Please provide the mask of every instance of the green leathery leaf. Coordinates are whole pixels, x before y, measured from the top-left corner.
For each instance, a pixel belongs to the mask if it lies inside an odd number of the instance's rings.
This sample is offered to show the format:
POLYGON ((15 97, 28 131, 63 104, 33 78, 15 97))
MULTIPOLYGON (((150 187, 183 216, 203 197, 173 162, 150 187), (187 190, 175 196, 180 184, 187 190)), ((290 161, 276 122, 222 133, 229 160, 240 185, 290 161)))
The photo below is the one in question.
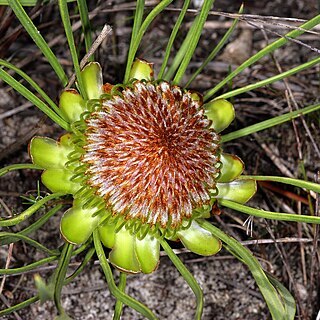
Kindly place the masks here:
POLYGON ((81 115, 85 109, 85 104, 83 99, 76 89, 68 89, 64 91, 63 91, 60 97, 59 104, 60 109, 66 121, 71 122, 73 122, 79 120, 81 115))
POLYGON ((212 123, 211 128, 213 128, 216 132, 220 132, 229 126, 232 121, 234 120, 235 116, 235 112, 234 108, 232 104, 226 100, 222 99, 218 99, 220 100, 211 101, 205 104, 204 106, 205 110, 205 114, 210 121, 211 119, 212 123))
POLYGON ((188 229, 178 231, 177 234, 184 246, 191 251, 195 253, 200 255, 207 256, 213 255, 220 251, 222 246, 221 241, 214 236, 207 230, 203 228, 194 220, 188 229))
POLYGON ((256 192, 257 188, 256 183, 254 180, 249 179, 247 180, 235 180, 231 182, 227 183, 217 183, 217 188, 219 192, 217 196, 215 197, 218 199, 225 199, 233 201, 239 203, 243 204, 247 202, 256 192))
POLYGON ((29 153, 33 163, 42 167, 45 169, 54 168, 64 168, 65 164, 68 160, 68 154, 73 150, 65 146, 61 146, 54 140, 50 138, 35 136, 31 141, 29 145, 29 153))
POLYGON ((141 59, 136 59, 133 64, 131 69, 129 77, 129 81, 132 79, 142 80, 151 81, 153 78, 154 73, 153 68, 153 64, 141 59))
POLYGON ((81 186, 81 185, 73 181, 71 181, 73 174, 72 172, 66 169, 61 169, 51 168, 46 170, 42 173, 42 174, 41 178, 42 182, 47 188, 53 192, 59 192, 67 194, 72 194, 76 193, 81 186))
POLYGON ((98 99, 103 92, 102 91, 103 81, 102 76, 102 72, 100 64, 96 62, 89 62, 91 63, 87 64, 81 72, 81 76, 88 99, 98 99))
POLYGON ((122 271, 130 273, 139 273, 141 270, 139 262, 136 255, 135 248, 135 236, 131 235, 130 232, 123 227, 116 234, 115 239, 115 243, 112 250, 109 255, 109 260, 114 266, 122 271))
POLYGON ((240 158, 235 155, 224 153, 222 153, 220 159, 222 163, 221 174, 217 181, 222 183, 227 182, 233 181, 235 179, 240 176, 244 169, 244 164, 240 158))
POLYGON ((80 244, 85 242, 91 235, 94 229, 97 227, 100 220, 100 215, 93 215, 99 210, 96 207, 88 209, 83 209, 82 205, 81 200, 75 199, 72 208, 66 211, 61 219, 60 228, 61 233, 64 239, 70 243, 75 244, 80 244))
POLYGON ((147 234, 142 240, 137 239, 136 237, 135 244, 135 249, 138 260, 140 264, 141 270, 144 273, 151 273, 156 270, 157 267, 159 263, 160 253, 160 246, 159 242, 156 238, 151 236, 147 234))

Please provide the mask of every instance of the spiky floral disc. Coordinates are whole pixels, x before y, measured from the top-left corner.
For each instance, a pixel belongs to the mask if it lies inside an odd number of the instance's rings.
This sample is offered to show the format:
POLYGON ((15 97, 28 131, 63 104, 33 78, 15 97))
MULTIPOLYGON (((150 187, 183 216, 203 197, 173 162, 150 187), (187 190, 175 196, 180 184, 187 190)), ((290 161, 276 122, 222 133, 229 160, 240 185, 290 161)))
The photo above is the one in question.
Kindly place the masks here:
POLYGON ((179 87, 163 82, 159 84, 147 83, 137 81, 123 91, 121 96, 115 96, 111 99, 103 101, 100 110, 92 113, 87 121, 85 153, 81 160, 89 166, 86 172, 88 177, 87 182, 106 201, 106 206, 111 208, 115 214, 122 214, 127 220, 136 219, 150 226, 159 225, 163 228, 171 228, 176 229, 180 227, 184 219, 191 219, 193 210, 211 201, 209 189, 215 188, 215 181, 219 171, 218 167, 219 157, 219 137, 215 131, 209 128, 211 123, 204 114, 202 103, 192 98, 192 93, 188 91, 184 92, 179 87))

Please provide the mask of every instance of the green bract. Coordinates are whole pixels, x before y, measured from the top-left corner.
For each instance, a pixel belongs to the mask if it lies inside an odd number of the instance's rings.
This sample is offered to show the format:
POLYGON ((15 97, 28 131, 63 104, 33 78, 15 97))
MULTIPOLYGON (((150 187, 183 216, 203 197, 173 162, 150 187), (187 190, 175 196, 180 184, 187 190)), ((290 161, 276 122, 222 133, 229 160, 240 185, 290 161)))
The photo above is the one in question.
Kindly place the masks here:
MULTIPOLYGON (((74 199, 72 207, 66 211, 61 220, 61 232, 65 240, 73 244, 80 244, 85 242, 97 227, 103 244, 110 249, 109 260, 114 266, 123 271, 131 273, 143 272, 148 273, 152 272, 157 268, 159 261, 160 244, 159 240, 163 237, 181 242, 189 250, 201 255, 214 255, 221 249, 221 242, 208 231, 202 228, 197 222, 210 217, 211 208, 214 202, 220 199, 226 199, 241 203, 247 202, 256 191, 256 183, 252 180, 237 180, 243 170, 243 163, 237 156, 222 153, 220 146, 214 156, 217 160, 214 188, 210 192, 210 202, 198 200, 202 205, 193 209, 192 215, 183 219, 174 228, 170 217, 166 220, 159 218, 155 221, 166 221, 151 223, 139 218, 129 218, 115 199, 114 205, 102 196, 95 184, 91 182, 90 166, 96 166, 95 162, 103 163, 103 158, 97 160, 90 155, 90 150, 96 150, 98 146, 93 147, 88 140, 88 120, 99 114, 100 106, 107 102, 117 103, 123 94, 128 94, 121 88, 149 88, 154 89, 152 82, 153 72, 151 64, 141 60, 136 60, 130 73, 131 81, 126 85, 121 87, 108 85, 103 86, 101 69, 98 63, 89 63, 80 74, 89 100, 84 100, 76 90, 66 90, 61 95, 59 104, 66 121, 70 123, 71 132, 64 135, 56 142, 51 139, 43 137, 36 137, 32 139, 29 150, 33 163, 43 167, 42 182, 51 192, 59 192, 72 195, 74 199), (86 158, 90 159, 84 162, 86 158)), ((231 104, 224 99, 204 104, 205 117, 210 125, 212 132, 219 132, 228 126, 234 117, 234 110, 231 104)), ((172 98, 182 91, 177 87, 170 87, 164 82, 161 90, 172 90, 167 92, 163 91, 162 95, 167 97, 169 109, 172 98)), ((199 94, 191 93, 188 103, 200 105, 202 99, 199 94)), ((101 165, 101 176, 93 179, 98 179, 100 186, 104 184, 103 165, 101 165)), ((130 166, 131 159, 127 159, 126 166, 130 166)), ((119 183, 125 178, 119 174, 119 183)), ((144 190, 139 193, 144 197, 144 190)), ((128 95, 135 95, 129 91, 128 95)), ((154 211, 158 209, 154 204, 154 211)), ((122 132, 117 132, 120 137, 122 132)), ((136 166, 133 161, 131 166, 136 166)), ((186 92, 186 98, 190 93, 186 92)), ((139 160, 142 164, 144 159, 139 160)), ((121 199, 122 195, 116 196, 121 199)), ((133 98, 135 104, 137 99, 133 98)))

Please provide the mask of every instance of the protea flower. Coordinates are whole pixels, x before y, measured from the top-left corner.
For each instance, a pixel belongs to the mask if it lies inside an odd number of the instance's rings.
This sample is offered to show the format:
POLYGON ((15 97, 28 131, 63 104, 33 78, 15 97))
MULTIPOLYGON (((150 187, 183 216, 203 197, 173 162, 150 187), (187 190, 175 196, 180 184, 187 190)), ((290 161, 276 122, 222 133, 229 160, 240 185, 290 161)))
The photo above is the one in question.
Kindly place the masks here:
POLYGON ((237 156, 222 153, 219 132, 228 126, 235 116, 233 106, 224 99, 203 104, 202 95, 181 88, 164 81, 154 81, 152 65, 137 59, 132 69, 130 82, 125 85, 103 85, 101 69, 98 63, 90 63, 81 71, 88 101, 75 90, 65 90, 60 97, 60 106, 65 118, 71 125, 71 132, 64 135, 57 142, 49 138, 35 137, 30 144, 30 153, 33 163, 43 167, 42 182, 49 190, 72 195, 74 200, 71 208, 64 213, 61 222, 61 234, 66 241, 78 245, 88 240, 94 229, 98 228, 103 244, 110 249, 109 260, 114 266, 126 272, 135 273, 140 272, 149 273, 155 270, 159 262, 160 238, 164 237, 171 240, 180 240, 186 248, 200 255, 213 255, 221 249, 221 243, 210 232, 200 227, 197 221, 210 217, 210 211, 215 202, 222 198, 244 203, 257 191, 253 180, 235 180, 243 172, 243 163, 237 156))

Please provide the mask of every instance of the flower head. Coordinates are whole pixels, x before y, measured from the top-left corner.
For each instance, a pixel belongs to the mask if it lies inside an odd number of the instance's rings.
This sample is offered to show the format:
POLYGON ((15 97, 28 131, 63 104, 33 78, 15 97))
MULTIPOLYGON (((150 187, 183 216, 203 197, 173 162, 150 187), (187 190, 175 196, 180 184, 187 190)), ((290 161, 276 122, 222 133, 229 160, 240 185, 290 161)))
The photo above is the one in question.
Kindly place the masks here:
POLYGON ((192 98, 192 93, 188 91, 184 92, 178 87, 165 82, 157 84, 135 81, 132 85, 121 92, 121 96, 115 96, 111 99, 103 100, 101 104, 101 109, 91 114, 86 120, 87 127, 85 133, 87 142, 84 148, 85 152, 82 158, 82 162, 87 163, 88 167, 86 173, 88 177, 87 182, 116 214, 121 214, 128 220, 137 219, 151 227, 159 224, 163 229, 170 228, 179 228, 183 220, 192 218, 194 209, 210 203, 210 189, 215 189, 217 177, 219 173, 219 136, 210 126, 211 122, 207 119, 201 102, 192 98))
POLYGON ((224 100, 203 104, 201 95, 181 88, 164 81, 152 81, 153 68, 145 61, 137 60, 131 71, 132 81, 125 86, 102 85, 101 69, 97 63, 91 63, 81 72, 89 100, 85 101, 76 90, 66 90, 60 98, 60 107, 72 130, 57 142, 52 139, 37 137, 31 141, 30 152, 33 162, 43 167, 42 181, 53 192, 63 192, 74 197, 73 205, 64 215, 61 221, 61 233, 67 241, 78 244, 87 240, 94 229, 98 228, 102 240, 106 247, 111 248, 109 259, 116 267, 127 272, 151 272, 157 267, 159 260, 159 236, 180 241, 191 251, 204 255, 213 255, 221 249, 221 242, 196 222, 209 217, 213 203, 221 197, 244 203, 255 193, 255 183, 250 180, 236 180, 243 170, 243 163, 239 158, 221 152, 219 132, 229 125, 235 115, 232 105, 224 100))

